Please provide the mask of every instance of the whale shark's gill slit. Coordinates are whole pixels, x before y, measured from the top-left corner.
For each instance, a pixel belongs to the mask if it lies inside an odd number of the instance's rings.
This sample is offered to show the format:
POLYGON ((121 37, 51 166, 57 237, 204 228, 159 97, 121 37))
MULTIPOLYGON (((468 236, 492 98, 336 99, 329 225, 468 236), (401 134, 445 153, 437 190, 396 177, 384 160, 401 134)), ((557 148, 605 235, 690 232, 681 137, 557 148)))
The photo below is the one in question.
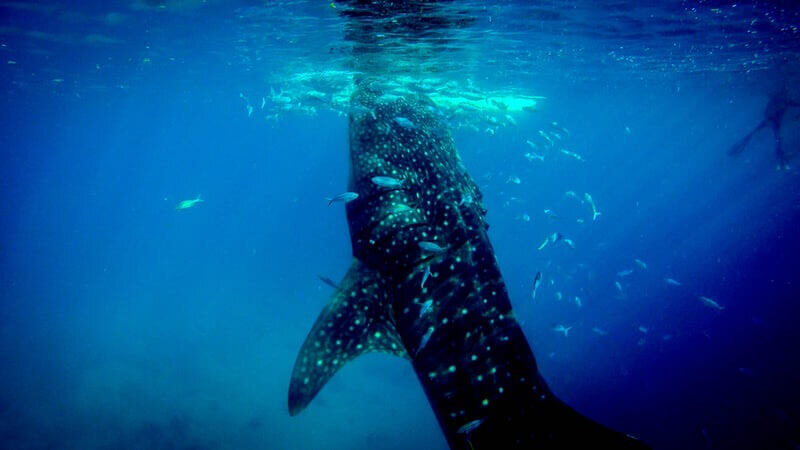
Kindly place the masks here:
POLYGON ((333 375, 349 361, 364 353, 373 352, 383 352, 407 358, 407 353, 395 329, 393 314, 391 308, 391 296, 385 280, 360 262, 355 261, 313 326, 306 339, 297 357, 290 382, 289 397, 289 409, 293 416, 305 408, 333 375))

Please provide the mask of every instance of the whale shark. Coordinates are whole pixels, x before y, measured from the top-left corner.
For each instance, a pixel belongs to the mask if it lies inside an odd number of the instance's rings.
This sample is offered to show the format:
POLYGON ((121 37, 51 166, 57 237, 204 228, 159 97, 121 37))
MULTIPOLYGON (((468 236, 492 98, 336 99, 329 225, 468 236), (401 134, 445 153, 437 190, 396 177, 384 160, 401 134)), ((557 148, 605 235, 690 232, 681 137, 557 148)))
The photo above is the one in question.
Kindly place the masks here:
POLYGON ((351 97, 352 110, 370 111, 349 116, 349 146, 350 170, 347 190, 359 196, 345 205, 353 256, 352 265, 314 323, 299 352, 290 380, 288 403, 290 415, 299 414, 345 363, 368 352, 383 352, 409 359, 451 449, 547 448, 647 448, 641 441, 606 427, 578 413, 555 396, 539 372, 534 355, 514 313, 489 237, 482 193, 463 165, 449 130, 440 119, 434 103, 424 95, 386 96, 367 79, 360 81, 351 97))

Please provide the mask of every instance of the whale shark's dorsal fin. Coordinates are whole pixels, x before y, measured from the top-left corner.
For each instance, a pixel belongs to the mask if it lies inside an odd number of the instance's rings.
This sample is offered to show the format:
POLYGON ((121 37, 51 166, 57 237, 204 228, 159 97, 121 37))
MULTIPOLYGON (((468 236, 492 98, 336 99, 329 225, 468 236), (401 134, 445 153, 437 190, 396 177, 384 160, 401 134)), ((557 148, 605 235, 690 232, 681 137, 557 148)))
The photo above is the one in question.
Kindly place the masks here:
POLYGON ((356 259, 312 327, 297 357, 291 379, 289 393, 289 411, 294 416, 305 408, 333 375, 349 361, 362 354, 370 352, 383 352, 407 358, 407 353, 395 329, 391 308, 390 292, 381 276, 356 259))

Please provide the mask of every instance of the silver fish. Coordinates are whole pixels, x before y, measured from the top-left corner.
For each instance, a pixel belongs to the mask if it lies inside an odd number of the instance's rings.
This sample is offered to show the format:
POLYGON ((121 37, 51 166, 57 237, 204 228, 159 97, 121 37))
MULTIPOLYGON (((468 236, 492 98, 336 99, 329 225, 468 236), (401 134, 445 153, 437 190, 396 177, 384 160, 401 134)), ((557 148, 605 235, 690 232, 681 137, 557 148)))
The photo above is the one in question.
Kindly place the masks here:
POLYGON ((601 213, 597 211, 597 209, 592 197, 589 193, 585 193, 584 195, 584 199, 588 202, 592 209, 593 213, 593 221, 596 221, 597 218, 601 213))
POLYGON ((394 117, 394 122, 401 127, 405 129, 409 129, 412 130, 416 129, 416 125, 410 120, 404 117, 394 117))
POLYGON ((434 300, 429 299, 423 303, 420 310, 419 317, 422 317, 432 309, 433 301, 434 300))
POLYGON ((565 337, 568 337, 568 333, 572 326, 568 327, 566 327, 563 325, 559 324, 554 327, 553 328, 554 331, 563 333, 565 337))
POLYGON ((393 189, 394 188, 401 188, 404 180, 397 179, 392 177, 384 176, 375 176, 370 180, 375 184, 380 187, 393 189))
POLYGON ((549 209, 544 209, 543 211, 546 216, 557 219, 560 218, 553 210, 549 209))
POLYGON ((625 277, 630 275, 634 272, 633 271, 632 269, 628 269, 624 270, 617 272, 617 276, 621 277, 625 277))
MULTIPOLYGON (((425 269, 421 283, 421 288, 424 288, 424 285, 427 280, 431 274, 431 272, 430 265, 427 265, 425 269)), ((430 300, 427 302, 426 303, 430 303, 430 300)))
POLYGON ((359 194, 354 192, 345 192, 335 196, 331 198, 326 198, 328 201, 328 206, 335 202, 347 203, 356 199, 359 197, 359 194))
POLYGON ((485 419, 481 418, 482 419, 477 419, 469 422, 463 425, 457 430, 457 434, 464 434, 468 435, 475 429, 481 425, 485 419))
POLYGON ((533 284, 532 297, 534 300, 536 296, 536 292, 542 281, 542 273, 540 270, 535 276, 533 284))
POLYGON ((722 311, 726 308, 722 306, 714 300, 710 298, 703 296, 699 296, 698 299, 705 305, 718 311, 722 311))
POLYGON ((445 252, 445 248, 444 248, 433 242, 425 241, 420 241, 418 245, 423 250, 432 253, 441 253, 445 252))
POLYGON ((634 261, 642 270, 647 269, 647 264, 643 261, 639 259, 634 259, 634 261))
POLYGON ((339 288, 338 284, 329 278, 325 277, 321 275, 317 275, 320 280, 331 287, 335 289, 339 288))
POLYGON ((668 285, 677 286, 681 286, 681 283, 674 279, 670 278, 665 278, 664 280, 668 285))
POLYGON ((536 153, 534 152, 529 152, 524 155, 529 161, 537 160, 544 161, 544 156, 536 153))
POLYGON ((545 238, 545 240, 540 245, 537 250, 541 251, 544 247, 546 247, 549 242, 550 242, 549 238, 545 238))
POLYGON ((416 354, 418 354, 427 344, 429 340, 435 329, 431 326, 425 334, 420 341, 420 343, 415 353, 416 354))

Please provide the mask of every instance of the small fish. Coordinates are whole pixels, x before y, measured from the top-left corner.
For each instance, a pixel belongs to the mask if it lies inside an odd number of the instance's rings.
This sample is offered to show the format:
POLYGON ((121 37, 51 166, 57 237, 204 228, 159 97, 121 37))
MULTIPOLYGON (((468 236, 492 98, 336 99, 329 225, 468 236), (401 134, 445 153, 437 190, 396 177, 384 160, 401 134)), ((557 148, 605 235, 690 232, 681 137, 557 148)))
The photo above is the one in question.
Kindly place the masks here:
POLYGON ((542 130, 539 130, 538 132, 540 136, 547 140, 551 147, 554 143, 550 137, 542 130))
POLYGON ((179 210, 186 209, 190 208, 194 206, 198 203, 205 201, 198 195, 195 199, 185 200, 181 201, 175 208, 179 210))
POLYGON ((424 288, 424 285, 428 278, 430 277, 431 273, 430 265, 426 265, 425 271, 421 282, 421 288, 424 288))
POLYGON ((541 250, 547 246, 550 241, 550 239, 549 238, 545 238, 545 240, 540 245, 537 250, 541 251, 541 250))
POLYGON ((248 117, 250 117, 252 114, 254 110, 254 108, 250 105, 248 104, 246 107, 248 113, 248 117))
POLYGON ((562 153, 575 159, 582 162, 586 160, 580 155, 574 152, 566 150, 567 149, 560 149, 561 153, 562 153))
POLYGON ((443 253, 446 249, 433 242, 427 241, 420 241, 418 244, 421 249, 428 252, 433 253, 443 253))
POLYGON ((517 184, 521 184, 521 180, 519 177, 511 175, 512 176, 509 176, 506 182, 509 183, 517 184))
POLYGON ((266 104, 266 100, 263 96, 262 99, 262 100, 260 108, 263 109, 264 109, 264 108, 266 104))
POLYGON ((621 277, 625 277, 630 275, 633 273, 633 269, 627 269, 625 270, 624 270, 617 272, 617 276, 621 277))
POLYGON ((558 219, 560 218, 553 210, 549 209, 544 209, 543 211, 545 215, 549 217, 554 219, 558 219))
POLYGON ((581 308, 582 306, 582 301, 580 297, 576 296, 575 295, 574 300, 578 308, 581 308))
POLYGON ((354 192, 345 192, 332 198, 326 198, 328 201, 328 206, 335 202, 347 203, 356 199, 359 197, 359 194, 354 192))
POLYGON ((559 324, 554 327, 553 328, 554 331, 558 332, 563 333, 565 337, 568 337, 568 334, 569 330, 573 327, 566 327, 563 325, 559 324))
POLYGON ((563 299, 563 295, 561 291, 557 291, 556 293, 556 297, 558 301, 561 301, 563 299))
POLYGON ((573 241, 570 239, 564 238, 563 241, 566 245, 573 249, 575 249, 575 245, 573 241))
POLYGON ((532 298, 535 299, 536 297, 536 292, 540 285, 541 285, 542 279, 542 273, 540 270, 535 276, 533 283, 532 298))
POLYGON ((647 334, 649 330, 649 328, 644 326, 639 326, 638 329, 641 332, 647 334))
POLYGON ((597 211, 597 209, 592 197, 589 193, 585 193, 584 195, 584 199, 589 203, 592 209, 593 215, 592 221, 596 221, 597 218, 601 213, 597 211))
POLYGON ((634 261, 641 269, 646 270, 647 268, 647 264, 643 261, 639 259, 634 259, 634 261))
POLYGON ((433 300, 429 299, 422 304, 419 314, 419 317, 422 317, 429 312, 432 308, 433 304, 433 300))
POLYGON ((471 194, 467 193, 466 194, 462 194, 462 197, 460 201, 459 206, 464 205, 471 205, 473 202, 473 198, 471 194))
POLYGON ((592 330, 593 332, 601 336, 604 336, 608 334, 606 331, 600 328, 596 327, 592 328, 592 330))
POLYGON ((401 127, 405 129, 413 130, 416 129, 416 125, 410 120, 404 117, 399 116, 394 118, 394 122, 401 127))
POLYGON ((331 279, 318 274, 318 278, 324 283, 330 286, 335 289, 339 288, 338 284, 336 283, 331 279))
POLYGON ((564 196, 568 197, 577 198, 577 194, 574 191, 570 190, 565 192, 564 196))
POLYGON ((538 160, 543 162, 544 160, 544 156, 536 153, 534 152, 529 152, 524 155, 529 161, 531 161, 538 160))
POLYGON ((555 243, 563 239, 564 237, 562 233, 558 232, 555 232, 551 235, 550 240, 553 243, 555 243))
POLYGON ((530 147, 534 149, 538 149, 538 147, 535 143, 530 140, 526 140, 526 142, 530 147))
POLYGON ((668 285, 677 286, 681 286, 681 283, 674 279, 670 278, 665 278, 664 280, 668 285))
POLYGON ((420 343, 417 348, 415 354, 419 354, 419 353, 427 344, 430 338, 434 331, 435 330, 433 326, 431 326, 425 334, 421 339, 420 343))
POLYGON ((528 214, 524 213, 520 215, 517 218, 525 222, 530 222, 531 218, 528 214))
POLYGON ((392 177, 384 176, 376 176, 371 178, 371 181, 375 184, 380 187, 392 189, 398 188, 402 187, 404 180, 398 179, 392 177))
POLYGON ((402 213, 407 212, 412 210, 413 209, 409 206, 403 203, 399 203, 395 205, 393 205, 391 209, 393 213, 402 213))
POLYGON ((623 292, 623 288, 620 282, 619 281, 615 281, 615 285, 617 289, 620 293, 623 292))
POLYGON ((726 308, 722 306, 714 300, 710 298, 703 296, 699 296, 698 299, 705 305, 718 311, 722 311, 726 308))
POLYGON ((571 134, 569 130, 567 128, 560 126, 556 121, 552 122, 552 126, 559 128, 568 136, 571 134))
POLYGON ((471 432, 482 424, 485 419, 481 418, 482 419, 477 419, 469 422, 460 427, 457 431, 457 434, 464 434, 468 436, 471 432))

